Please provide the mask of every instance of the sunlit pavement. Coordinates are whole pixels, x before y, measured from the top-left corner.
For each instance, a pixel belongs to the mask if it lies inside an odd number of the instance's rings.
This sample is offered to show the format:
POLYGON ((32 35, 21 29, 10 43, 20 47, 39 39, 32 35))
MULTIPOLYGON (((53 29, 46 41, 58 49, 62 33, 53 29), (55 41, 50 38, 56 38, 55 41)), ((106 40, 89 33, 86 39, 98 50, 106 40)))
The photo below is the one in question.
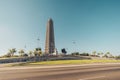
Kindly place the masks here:
POLYGON ((17 67, 1 67, 0 70, 0 80, 120 80, 120 63, 112 63, 108 64, 93 64, 77 65, 63 65, 47 66, 25 66, 21 67, 23 66, 17 67))

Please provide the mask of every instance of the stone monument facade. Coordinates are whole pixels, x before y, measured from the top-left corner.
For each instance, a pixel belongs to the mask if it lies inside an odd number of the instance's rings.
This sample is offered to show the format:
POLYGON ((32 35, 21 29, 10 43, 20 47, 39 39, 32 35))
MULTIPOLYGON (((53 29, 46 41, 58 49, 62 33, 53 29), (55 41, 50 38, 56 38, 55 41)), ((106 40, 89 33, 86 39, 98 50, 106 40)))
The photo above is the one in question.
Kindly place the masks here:
POLYGON ((49 18, 47 24, 46 37, 45 50, 46 55, 47 54, 51 54, 54 53, 55 48, 55 44, 54 33, 54 28, 53 21, 50 17, 50 20, 49 18))

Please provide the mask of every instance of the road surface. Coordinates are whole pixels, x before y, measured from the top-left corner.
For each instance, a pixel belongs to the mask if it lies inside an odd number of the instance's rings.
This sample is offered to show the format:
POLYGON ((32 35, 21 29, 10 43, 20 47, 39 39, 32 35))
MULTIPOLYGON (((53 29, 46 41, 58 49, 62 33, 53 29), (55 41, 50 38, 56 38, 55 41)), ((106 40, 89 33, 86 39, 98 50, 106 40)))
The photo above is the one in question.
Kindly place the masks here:
POLYGON ((32 66, 10 67, 1 67, 0 70, 0 80, 120 80, 120 63, 113 63, 109 64, 93 64, 77 65, 63 65, 47 66, 32 66))

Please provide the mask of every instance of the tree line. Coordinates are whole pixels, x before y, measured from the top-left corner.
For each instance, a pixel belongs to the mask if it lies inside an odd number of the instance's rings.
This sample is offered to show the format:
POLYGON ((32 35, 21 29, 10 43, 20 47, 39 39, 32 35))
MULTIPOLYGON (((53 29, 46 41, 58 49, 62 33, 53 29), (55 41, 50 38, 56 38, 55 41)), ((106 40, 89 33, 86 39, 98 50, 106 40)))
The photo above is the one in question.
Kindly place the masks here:
MULTIPOLYGON (((27 52, 23 49, 18 50, 15 48, 11 48, 13 49, 9 49, 7 53, 3 56, 1 57, 25 57, 30 56, 28 57, 35 56, 42 56, 43 54, 42 50, 40 49, 42 48, 36 48, 33 50, 31 50, 27 52), (17 53, 17 54, 16 55, 16 53, 17 53)), ((61 52, 63 55, 67 55, 80 56, 86 56, 95 57, 108 58, 113 58, 120 59, 120 55, 116 56, 113 56, 110 52, 106 52, 106 53, 94 51, 92 53, 82 52, 84 53, 77 52, 69 53, 69 55, 64 47, 62 50, 61 48, 61 52)), ((59 53, 58 55, 60 55, 59 53)))
POLYGON ((114 58, 116 56, 114 56, 109 52, 105 52, 107 53, 93 51, 92 53, 88 53, 84 52, 83 53, 75 52, 71 53, 71 55, 75 55, 88 56, 95 57, 99 57, 104 58, 102 57, 109 58, 114 58))
POLYGON ((32 50, 28 52, 27 52, 23 49, 18 50, 15 48, 11 48, 13 49, 9 49, 8 52, 2 57, 22 57, 31 56, 29 57, 34 56, 41 56, 42 55, 42 51, 41 48, 35 48, 32 52, 32 50), (17 53, 18 53, 18 54, 17 55, 17 53))

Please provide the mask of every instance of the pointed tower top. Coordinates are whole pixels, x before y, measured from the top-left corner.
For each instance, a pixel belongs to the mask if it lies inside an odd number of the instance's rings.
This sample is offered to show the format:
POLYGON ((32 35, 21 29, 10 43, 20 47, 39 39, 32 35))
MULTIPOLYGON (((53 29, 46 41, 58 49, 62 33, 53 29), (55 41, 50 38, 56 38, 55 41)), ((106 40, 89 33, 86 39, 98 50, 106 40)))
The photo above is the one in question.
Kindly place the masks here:
POLYGON ((48 21, 53 21, 52 18, 49 18, 48 21))

